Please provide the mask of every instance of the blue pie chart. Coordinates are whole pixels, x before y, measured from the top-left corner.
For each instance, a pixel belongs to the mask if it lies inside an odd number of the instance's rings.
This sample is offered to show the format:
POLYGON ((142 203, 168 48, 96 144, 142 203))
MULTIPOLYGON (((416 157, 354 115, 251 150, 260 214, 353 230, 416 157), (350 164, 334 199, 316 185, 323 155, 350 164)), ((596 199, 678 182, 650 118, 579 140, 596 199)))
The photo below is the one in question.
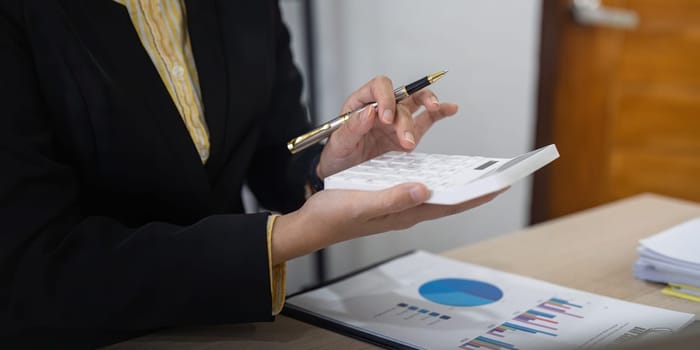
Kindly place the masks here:
POLYGON ((450 306, 460 306, 465 307, 486 305, 500 300, 503 296, 503 292, 497 287, 491 284, 485 282, 474 280, 454 278, 447 278, 429 281, 420 286, 419 291, 421 296, 430 301, 440 304, 450 306))

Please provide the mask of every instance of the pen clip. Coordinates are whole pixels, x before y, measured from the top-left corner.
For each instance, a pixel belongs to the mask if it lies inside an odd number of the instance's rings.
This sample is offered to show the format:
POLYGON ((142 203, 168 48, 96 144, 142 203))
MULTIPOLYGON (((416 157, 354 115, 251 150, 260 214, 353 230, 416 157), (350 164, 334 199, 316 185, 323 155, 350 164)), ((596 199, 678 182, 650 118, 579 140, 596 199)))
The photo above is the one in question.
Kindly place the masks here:
POLYGON ((331 121, 324 124, 320 127, 295 138, 291 140, 287 143, 287 147, 290 153, 294 154, 305 149, 329 136, 330 133, 342 125, 354 112, 348 112, 331 121))

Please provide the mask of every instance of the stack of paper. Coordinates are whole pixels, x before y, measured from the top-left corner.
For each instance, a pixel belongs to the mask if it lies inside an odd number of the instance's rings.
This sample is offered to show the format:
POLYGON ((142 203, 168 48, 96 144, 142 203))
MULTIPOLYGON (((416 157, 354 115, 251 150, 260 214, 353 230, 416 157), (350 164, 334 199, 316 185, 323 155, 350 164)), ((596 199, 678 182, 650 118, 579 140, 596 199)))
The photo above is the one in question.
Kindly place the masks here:
POLYGON ((661 232, 653 236, 640 240, 640 245, 637 250, 639 257, 634 267, 635 277, 656 282, 668 283, 670 287, 664 288, 664 293, 673 295, 700 302, 700 218, 696 218, 661 232))

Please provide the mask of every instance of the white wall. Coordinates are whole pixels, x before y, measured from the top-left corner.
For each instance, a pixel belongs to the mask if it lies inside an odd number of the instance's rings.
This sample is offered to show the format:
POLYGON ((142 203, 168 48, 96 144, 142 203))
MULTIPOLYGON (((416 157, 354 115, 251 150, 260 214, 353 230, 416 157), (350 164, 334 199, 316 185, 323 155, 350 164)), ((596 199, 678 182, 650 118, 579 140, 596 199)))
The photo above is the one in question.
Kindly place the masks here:
MULTIPOLYGON (((337 115, 346 96, 374 76, 380 74, 390 76, 396 85, 412 81, 421 76, 442 69, 449 69, 448 75, 432 87, 441 100, 460 104, 458 115, 435 126, 418 147, 419 152, 470 154, 510 157, 533 148, 540 7, 540 0, 449 0, 431 1, 409 0, 315 0, 316 23, 318 90, 319 111, 322 119, 329 119, 337 115)), ((462 214, 425 223, 401 232, 392 232, 339 244, 328 248, 330 274, 335 276, 410 249, 422 249, 437 252, 514 230, 525 226, 529 217, 530 181, 518 184, 489 204, 462 214)), ((304 271, 290 278, 290 286, 295 284, 294 280, 304 275, 304 271)))

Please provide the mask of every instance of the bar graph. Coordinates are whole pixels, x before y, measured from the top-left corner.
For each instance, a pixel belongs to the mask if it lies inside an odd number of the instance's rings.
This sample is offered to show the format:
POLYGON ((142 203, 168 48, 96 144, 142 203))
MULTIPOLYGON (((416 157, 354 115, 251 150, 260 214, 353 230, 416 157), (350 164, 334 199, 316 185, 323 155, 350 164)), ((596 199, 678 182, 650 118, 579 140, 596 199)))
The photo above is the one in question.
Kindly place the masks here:
POLYGON ((555 338, 562 327, 562 321, 570 328, 575 326, 577 319, 583 319, 582 313, 584 306, 559 298, 552 298, 539 302, 535 307, 523 312, 519 312, 510 320, 490 329, 483 334, 461 345, 460 349, 477 349, 498 350, 505 349, 512 350, 519 349, 517 341, 523 342, 526 337, 544 337, 555 338))
POLYGON ((521 314, 513 319, 534 326, 541 328, 552 330, 556 330, 558 329, 554 326, 559 324, 559 322, 554 320, 556 315, 548 313, 541 312, 536 310, 529 310, 526 312, 521 314))
POLYGON ((492 350, 497 350, 504 349, 515 350, 519 349, 512 344, 482 336, 479 336, 473 340, 460 346, 459 348, 464 349, 477 349, 482 348, 492 350))
POLYGON ((580 305, 574 304, 562 299, 556 298, 550 298, 550 299, 538 305, 538 308, 577 318, 583 318, 583 316, 570 312, 571 310, 580 309, 583 307, 580 305))

